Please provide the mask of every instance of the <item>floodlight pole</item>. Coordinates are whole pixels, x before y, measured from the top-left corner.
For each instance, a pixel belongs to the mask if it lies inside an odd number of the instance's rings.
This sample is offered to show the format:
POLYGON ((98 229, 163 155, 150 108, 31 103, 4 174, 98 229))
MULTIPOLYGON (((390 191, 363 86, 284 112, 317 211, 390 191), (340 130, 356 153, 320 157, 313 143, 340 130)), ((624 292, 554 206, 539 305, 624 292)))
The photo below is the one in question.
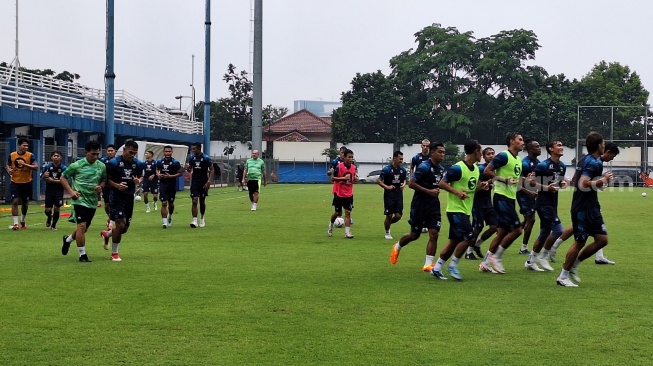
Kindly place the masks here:
POLYGON ((203 152, 210 156, 210 137, 211 133, 210 116, 210 37, 211 25, 210 10, 211 0, 206 0, 205 7, 205 75, 204 110, 203 133, 204 137, 203 152))

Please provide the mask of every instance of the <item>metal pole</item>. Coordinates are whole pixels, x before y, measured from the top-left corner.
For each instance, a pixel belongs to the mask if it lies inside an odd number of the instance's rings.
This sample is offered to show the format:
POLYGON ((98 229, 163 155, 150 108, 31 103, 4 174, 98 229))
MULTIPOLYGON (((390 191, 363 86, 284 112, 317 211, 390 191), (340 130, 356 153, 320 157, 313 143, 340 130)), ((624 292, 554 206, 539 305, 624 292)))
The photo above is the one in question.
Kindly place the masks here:
POLYGON ((191 93, 192 105, 190 117, 191 123, 195 122, 195 98, 194 77, 194 59, 195 57, 193 53, 192 55, 192 59, 191 80, 191 87, 192 95, 191 93))
POLYGON ((252 135, 252 150, 262 150, 262 14, 262 0, 255 0, 254 29, 254 43, 253 86, 252 135))
POLYGON ((105 89, 105 144, 107 145, 115 143, 115 113, 114 108, 115 104, 114 97, 115 99, 114 81, 116 76, 114 72, 114 0, 107 0, 107 41, 106 54, 105 89))
POLYGON ((211 133, 210 118, 210 45, 210 33, 211 29, 210 10, 211 0, 206 0, 205 25, 205 77, 204 114, 203 132, 204 136, 204 144, 203 149, 204 153, 210 156, 210 137, 211 133))

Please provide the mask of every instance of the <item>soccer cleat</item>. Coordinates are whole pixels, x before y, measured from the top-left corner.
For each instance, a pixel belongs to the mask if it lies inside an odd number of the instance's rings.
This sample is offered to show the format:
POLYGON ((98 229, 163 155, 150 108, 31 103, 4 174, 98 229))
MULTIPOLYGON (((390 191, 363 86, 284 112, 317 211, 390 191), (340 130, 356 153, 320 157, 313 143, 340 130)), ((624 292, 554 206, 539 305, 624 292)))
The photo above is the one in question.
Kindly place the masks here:
POLYGON ((250 210, 252 211, 256 211, 257 209, 257 207, 253 205, 252 205, 250 210))
POLYGON ((98 202, 97 205, 97 207, 102 207, 102 203, 100 202, 98 202))
POLYGON ((202 217, 202 219, 200 219, 199 226, 201 228, 205 227, 205 221, 202 217))
POLYGON ((491 266, 486 266, 482 261, 479 265, 479 271, 484 272, 492 273, 496 273, 492 268, 491 266))
POLYGON ((354 238, 353 234, 348 234, 347 232, 344 236, 344 238, 348 239, 352 239, 354 238))
POLYGON ((545 258, 538 258, 537 257, 536 262, 542 269, 549 271, 553 271, 554 269, 549 263, 549 261, 545 258))
POLYGON ((474 260, 478 260, 478 258, 473 254, 475 253, 466 253, 465 255, 465 259, 474 260))
POLYGON ((491 258, 490 259, 492 267, 496 273, 503 274, 505 274, 505 268, 503 267, 502 260, 497 258, 493 255, 489 257, 491 258))
POLYGON ((21 230, 27 230, 27 227, 25 222, 24 221, 20 223, 21 226, 21 230))
POLYGON ((165 229, 167 229, 169 225, 164 223, 163 225, 162 223, 162 228, 165 229))
POLYGON ((104 249, 107 250, 109 249, 109 240, 110 238, 108 234, 108 231, 101 231, 100 235, 102 236, 104 241, 103 246, 104 249))
POLYGON ((195 221, 193 221, 190 223, 190 227, 193 228, 197 228, 198 226, 197 222, 195 221))
POLYGON ((595 264, 602 265, 613 265, 617 263, 606 258, 602 258, 600 259, 595 259, 595 264))
POLYGON ((432 268, 431 273, 436 279, 443 280, 447 280, 448 278, 444 276, 442 272, 441 271, 437 271, 433 269, 432 268))
POLYGON ((394 244, 392 246, 390 257, 390 261, 393 265, 397 263, 399 255, 400 255, 400 251, 396 249, 396 246, 398 243, 394 244))
POLYGON ((530 251, 527 249, 520 249, 519 254, 522 255, 530 255, 530 251))
POLYGON ((56 226, 51 226, 51 230, 53 231, 57 231, 57 230, 56 226))
POLYGON ((330 237, 332 237, 333 233, 333 229, 331 225, 330 224, 328 228, 327 235, 330 237))
POLYGON ((86 254, 79 256, 79 262, 92 262, 92 260, 90 260, 86 254))
POLYGON ((478 258, 483 258, 484 256, 481 251, 479 246, 474 246, 473 248, 474 252, 478 258))
POLYGON ((428 272, 432 271, 433 267, 434 269, 434 265, 432 262, 431 264, 423 266, 422 271, 424 272, 428 272))
POLYGON ((572 282, 569 278, 565 278, 563 279, 560 277, 558 277, 556 282, 557 282, 558 285, 565 287, 578 287, 578 285, 572 282))
POLYGON ((112 262, 120 262, 121 260, 121 259, 118 253, 112 253, 110 258, 112 262))
POLYGON ((540 272, 544 271, 544 270, 537 266, 536 262, 530 263, 527 260, 524 265, 525 269, 533 271, 540 272))
POLYGON ((390 233, 386 233, 384 237, 385 237, 385 239, 389 240, 393 240, 393 238, 390 233))
POLYGON ((581 282, 581 280, 577 273, 577 269, 578 270, 576 267, 572 267, 569 272, 569 274, 574 282, 579 283, 581 282))
POLYGON ((153 207, 154 211, 157 211, 158 209, 158 207, 156 203, 154 203, 153 207))
POLYGON ((20 230, 20 228, 18 224, 14 224, 11 228, 13 230, 20 230))
POLYGON ((461 275, 459 270, 457 267, 449 265, 446 270, 450 273, 451 277, 458 281, 462 281, 463 279, 462 275, 461 275))
POLYGON ((150 213, 151 211, 150 207, 146 207, 146 213, 150 213))
POLYGON ((63 241, 61 251, 62 255, 67 255, 69 251, 70 245, 70 243, 66 240, 68 236, 69 235, 63 235, 63 241))
POLYGON ((51 227, 51 221, 52 221, 51 217, 48 217, 45 224, 46 227, 51 227))

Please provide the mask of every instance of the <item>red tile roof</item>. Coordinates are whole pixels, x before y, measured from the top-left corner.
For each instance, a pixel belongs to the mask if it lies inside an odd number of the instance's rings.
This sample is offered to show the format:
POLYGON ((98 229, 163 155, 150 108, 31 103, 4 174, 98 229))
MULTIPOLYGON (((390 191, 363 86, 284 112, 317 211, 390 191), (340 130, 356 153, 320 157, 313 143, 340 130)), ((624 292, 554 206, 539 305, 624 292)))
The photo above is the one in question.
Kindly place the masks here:
POLYGON ((273 141, 284 141, 303 142, 310 142, 310 139, 309 139, 300 133, 296 131, 294 131, 290 133, 276 139, 273 141))
POLYGON ((269 132, 279 134, 284 133, 288 133, 295 130, 301 134, 321 133, 319 134, 331 133, 331 127, 330 118, 328 122, 323 118, 319 117, 307 110, 303 109, 299 111, 284 117, 272 123, 264 129, 264 132, 269 132))

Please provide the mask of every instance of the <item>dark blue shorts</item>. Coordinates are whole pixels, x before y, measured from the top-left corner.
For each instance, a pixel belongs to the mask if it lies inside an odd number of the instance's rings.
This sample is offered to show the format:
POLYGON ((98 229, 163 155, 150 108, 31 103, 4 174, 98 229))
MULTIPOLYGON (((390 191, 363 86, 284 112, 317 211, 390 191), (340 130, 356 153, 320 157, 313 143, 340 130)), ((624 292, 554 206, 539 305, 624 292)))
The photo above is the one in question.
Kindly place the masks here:
POLYGON ((158 194, 159 192, 159 184, 157 179, 154 179, 151 181, 147 179, 144 179, 142 183, 143 191, 143 193, 147 193, 158 194))
POLYGON ((196 197, 203 198, 207 196, 208 196, 208 192, 204 187, 205 183, 201 183, 195 184, 191 183, 190 192, 190 194, 191 198, 196 197))
POLYGON ((384 215, 401 214, 403 213, 403 194, 396 195, 384 195, 384 215))
POLYGON ((12 199, 19 198, 24 202, 26 202, 32 199, 32 182, 26 183, 17 183, 11 182, 10 187, 12 199))
POLYGON ((508 231, 511 231, 521 226, 521 222, 515 209, 515 200, 506 197, 500 194, 495 193, 493 199, 494 209, 498 217, 498 222, 497 226, 508 231))
POLYGON ((121 219, 126 219, 127 225, 126 227, 128 227, 131 220, 133 214, 134 202, 134 198, 132 194, 115 193, 115 191, 111 191, 109 199, 110 209, 110 219, 114 221, 121 219))
POLYGON ((335 209, 335 213, 336 211, 340 217, 341 216, 343 208, 347 211, 352 211, 354 207, 353 204, 354 200, 353 196, 349 197, 342 197, 334 196, 333 205, 335 209))
POLYGON ((464 213, 454 212, 447 212, 447 217, 450 225, 449 230, 449 240, 460 242, 461 241, 469 241, 474 235, 472 226, 470 221, 470 217, 464 213))
POLYGON ((73 210, 71 216, 71 221, 77 224, 86 223, 87 230, 90 226, 93 218, 96 212, 96 208, 89 208, 84 206, 78 205, 73 204, 73 210))
POLYGON ((571 212, 573 231, 575 240, 579 242, 586 242, 590 236, 594 237, 597 235, 607 235, 607 231, 600 210, 596 209, 596 210, 576 212, 571 212))
POLYGON ((534 216, 536 211, 535 206, 535 201, 534 199, 529 197, 529 196, 517 194, 517 199, 520 209, 520 213, 524 216, 534 216))
POLYGON ((548 205, 539 207, 537 210, 540 221, 540 230, 552 230, 554 226, 561 223, 561 222, 558 216, 557 211, 555 207, 548 205))
POLYGON ((63 206, 63 195, 46 195, 45 198, 45 208, 59 207, 63 206))
POLYGON ((474 207, 472 211, 472 219, 473 217, 472 225, 474 229, 478 230, 482 230, 484 226, 496 226, 498 223, 498 218, 496 212, 493 207, 485 208, 480 208, 474 207))
POLYGON ((176 197, 176 191, 177 193, 176 186, 175 182, 171 184, 160 184, 159 191, 159 198, 161 202, 166 202, 174 203, 174 201, 176 197))
POLYGON ((441 227, 441 219, 440 206, 436 207, 427 208, 421 207, 411 207, 409 223, 411 227, 411 232, 417 233, 421 233, 422 228, 434 229, 439 231, 441 227))

